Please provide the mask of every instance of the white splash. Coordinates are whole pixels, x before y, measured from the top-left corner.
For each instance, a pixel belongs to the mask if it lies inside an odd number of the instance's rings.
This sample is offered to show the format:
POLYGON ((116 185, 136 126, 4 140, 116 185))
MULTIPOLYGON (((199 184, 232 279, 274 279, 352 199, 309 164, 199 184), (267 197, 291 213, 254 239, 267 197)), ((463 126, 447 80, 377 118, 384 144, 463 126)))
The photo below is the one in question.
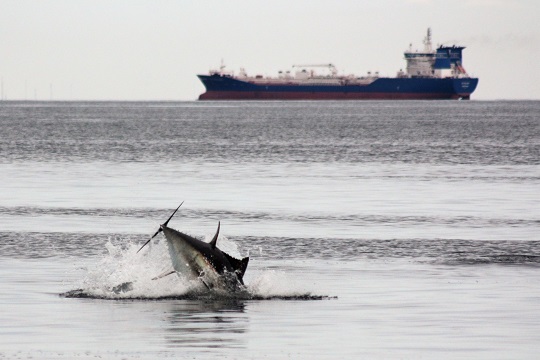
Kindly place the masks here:
POLYGON ((87 295, 104 298, 146 298, 150 299, 163 297, 182 296, 193 288, 193 284, 182 277, 173 275, 157 280, 151 279, 172 267, 166 244, 162 242, 157 243, 138 253, 139 244, 130 243, 125 246, 116 245, 109 242, 105 245, 108 252, 94 267, 89 270, 82 284, 82 289, 87 295), (122 289, 122 284, 131 284, 122 289))
MULTIPOLYGON (((311 297, 311 291, 305 287, 301 280, 293 279, 284 272, 277 270, 252 270, 249 276, 250 282, 246 284, 246 291, 235 294, 227 294, 216 292, 209 293, 202 282, 188 280, 180 274, 167 276, 156 280, 151 279, 173 268, 165 241, 157 241, 137 254, 140 244, 129 243, 124 245, 115 245, 110 241, 105 245, 107 252, 96 265, 89 269, 80 286, 81 289, 75 291, 82 297, 109 299, 137 299, 192 298, 224 297, 230 298, 257 299, 311 297)), ((237 258, 242 258, 236 243, 224 237, 218 239, 220 249, 237 258)))

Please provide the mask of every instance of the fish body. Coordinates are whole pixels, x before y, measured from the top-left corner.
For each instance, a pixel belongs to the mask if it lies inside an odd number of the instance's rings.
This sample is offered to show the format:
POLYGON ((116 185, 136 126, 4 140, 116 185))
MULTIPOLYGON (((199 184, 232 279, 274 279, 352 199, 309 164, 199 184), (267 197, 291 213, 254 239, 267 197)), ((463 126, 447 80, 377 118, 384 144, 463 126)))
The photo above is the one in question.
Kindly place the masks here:
POLYGON ((169 218, 158 230, 138 251, 142 250, 159 232, 163 232, 167 241, 168 247, 173 269, 153 278, 158 279, 171 274, 176 273, 182 274, 191 280, 200 279, 208 289, 221 288, 228 290, 237 290, 244 287, 243 279, 249 260, 249 256, 242 259, 237 259, 220 250, 217 246, 217 241, 219 234, 220 226, 219 222, 216 233, 213 238, 209 243, 200 240, 167 226, 169 222, 182 204, 180 205, 169 218))

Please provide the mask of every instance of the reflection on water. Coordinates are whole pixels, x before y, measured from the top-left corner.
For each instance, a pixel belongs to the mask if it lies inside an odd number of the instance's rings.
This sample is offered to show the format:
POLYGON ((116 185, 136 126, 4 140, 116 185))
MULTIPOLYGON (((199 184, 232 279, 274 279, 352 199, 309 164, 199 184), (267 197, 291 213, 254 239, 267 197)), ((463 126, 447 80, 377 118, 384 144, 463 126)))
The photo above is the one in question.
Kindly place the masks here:
POLYGON ((191 300, 183 300, 172 303, 165 316, 164 336, 168 347, 231 348, 240 348, 245 347, 245 339, 244 335, 249 329, 249 320, 245 312, 245 302, 240 300, 213 300, 209 301, 191 300))

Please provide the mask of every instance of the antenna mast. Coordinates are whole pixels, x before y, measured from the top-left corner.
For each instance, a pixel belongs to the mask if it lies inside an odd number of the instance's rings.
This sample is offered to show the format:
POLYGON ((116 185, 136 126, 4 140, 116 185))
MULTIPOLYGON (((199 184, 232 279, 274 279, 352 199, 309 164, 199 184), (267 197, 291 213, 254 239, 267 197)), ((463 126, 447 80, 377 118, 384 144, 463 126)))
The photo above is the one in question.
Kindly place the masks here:
POLYGON ((426 36, 424 40, 424 46, 425 44, 424 52, 427 53, 432 52, 431 33, 431 28, 429 28, 428 27, 426 36))

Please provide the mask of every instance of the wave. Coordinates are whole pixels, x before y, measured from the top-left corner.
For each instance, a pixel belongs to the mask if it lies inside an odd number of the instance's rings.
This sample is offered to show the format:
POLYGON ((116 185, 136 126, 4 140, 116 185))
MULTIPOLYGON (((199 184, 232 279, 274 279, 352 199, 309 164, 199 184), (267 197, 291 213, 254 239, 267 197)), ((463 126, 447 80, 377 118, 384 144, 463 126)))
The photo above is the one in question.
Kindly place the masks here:
MULTIPOLYGON (((390 216, 380 215, 352 214, 335 214, 313 213, 305 214, 260 212, 252 211, 248 212, 210 209, 182 209, 182 217, 189 219, 212 218, 224 220, 263 221, 283 221, 307 224, 325 222, 351 224, 358 226, 383 224, 384 225, 398 224, 413 225, 448 225, 470 227, 506 226, 519 227, 540 226, 540 219, 534 218, 489 218, 469 216, 455 216, 451 217, 433 216, 402 216, 394 215, 390 216)), ((172 209, 142 208, 74 208, 52 207, 30 207, 24 206, 4 207, 0 206, 0 215, 17 216, 79 216, 102 217, 141 218, 165 219, 170 213, 172 209)))
MULTIPOLYGON (((238 257, 246 253, 253 259, 266 260, 290 260, 313 259, 352 261, 367 260, 411 259, 415 261, 424 261, 457 265, 476 264, 523 265, 540 265, 540 240, 471 240, 449 239, 392 239, 380 240, 376 239, 306 238, 280 237, 242 236, 234 237, 234 241, 220 235, 218 242, 220 248, 238 257)), ((0 232, 0 257, 27 258, 76 257, 83 258, 108 256, 110 246, 127 251, 132 248, 138 248, 148 239, 149 235, 139 234, 67 233, 15 232, 0 232)), ((162 246, 165 242, 158 237, 152 243, 157 247, 162 246)))
POLYGON ((438 261, 438 263, 448 265, 486 265, 490 264, 509 265, 519 265, 540 266, 540 255, 522 254, 497 254, 491 255, 465 254, 463 255, 438 261))

